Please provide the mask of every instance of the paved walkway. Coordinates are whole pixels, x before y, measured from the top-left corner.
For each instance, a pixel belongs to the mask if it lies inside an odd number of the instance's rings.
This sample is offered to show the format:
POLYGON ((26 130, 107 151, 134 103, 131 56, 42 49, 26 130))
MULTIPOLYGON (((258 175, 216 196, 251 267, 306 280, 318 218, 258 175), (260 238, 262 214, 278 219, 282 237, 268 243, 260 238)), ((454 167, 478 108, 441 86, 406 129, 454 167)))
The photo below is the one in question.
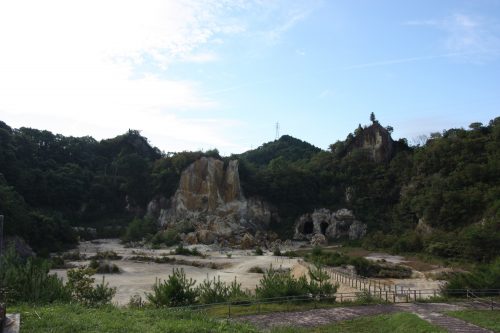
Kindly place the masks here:
POLYGON ((237 318, 240 320, 249 322, 260 328, 265 329, 278 326, 288 326, 311 327, 325 325, 334 322, 352 319, 363 316, 367 316, 400 312, 408 312, 413 313, 432 324, 443 328, 450 332, 465 333, 494 333, 492 331, 482 328, 459 319, 448 316, 442 313, 448 311, 456 311, 465 309, 466 306, 442 303, 401 303, 395 304, 371 305, 310 310, 301 312, 283 312, 248 316, 237 318))

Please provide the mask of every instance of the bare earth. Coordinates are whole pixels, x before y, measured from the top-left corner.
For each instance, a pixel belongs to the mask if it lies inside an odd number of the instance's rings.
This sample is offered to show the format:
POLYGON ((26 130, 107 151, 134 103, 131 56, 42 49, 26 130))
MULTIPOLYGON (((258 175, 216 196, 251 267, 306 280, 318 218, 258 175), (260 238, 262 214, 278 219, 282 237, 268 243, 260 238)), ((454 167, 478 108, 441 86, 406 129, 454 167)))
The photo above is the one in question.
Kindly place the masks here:
MULTIPOLYGON (((243 289, 254 290, 263 274, 257 273, 247 273, 249 269, 256 266, 266 269, 272 266, 292 269, 297 263, 297 259, 290 259, 282 257, 276 257, 269 253, 259 256, 254 255, 250 250, 232 250, 227 252, 214 251, 211 247, 204 245, 189 246, 188 248, 196 248, 208 256, 204 258, 189 256, 171 256, 189 261, 210 262, 223 264, 225 268, 221 269, 200 268, 187 265, 180 265, 149 263, 132 261, 128 258, 136 255, 157 256, 170 253, 170 249, 155 250, 140 248, 126 248, 116 239, 103 239, 98 241, 88 242, 82 242, 79 246, 80 253, 90 257, 98 252, 113 251, 124 258, 111 261, 120 268, 122 274, 95 274, 96 282, 101 282, 103 276, 111 287, 117 287, 117 292, 112 302, 121 305, 127 304, 132 296, 137 294, 144 298, 145 292, 149 292, 156 279, 166 279, 171 272, 173 268, 183 268, 187 276, 195 280, 199 283, 208 278, 219 276, 222 281, 231 282, 235 279, 242 284, 243 289), (227 253, 231 253, 231 258, 227 258, 227 253)), ((56 269, 51 271, 66 280, 66 269, 56 269)), ((70 262, 74 265, 86 265, 90 261, 70 262)))
MULTIPOLYGON (((80 243, 79 248, 80 253, 90 257, 98 252, 113 251, 122 257, 122 259, 110 261, 120 268, 122 274, 98 274, 94 276, 97 282, 101 282, 103 277, 110 286, 118 288, 113 301, 117 305, 126 305, 134 294, 144 297, 145 293, 150 291, 156 279, 166 279, 172 272, 173 268, 183 268, 189 278, 195 279, 198 284, 208 277, 210 279, 219 276, 222 281, 231 282, 235 279, 241 284, 243 289, 254 290, 263 274, 258 273, 249 273, 250 268, 257 267, 267 270, 271 265, 275 268, 291 269, 292 274, 296 277, 307 275, 307 267, 300 263, 297 259, 273 256, 270 251, 261 256, 255 256, 251 250, 239 250, 229 249, 224 251, 216 250, 214 246, 200 245, 187 246, 187 248, 196 248, 206 256, 206 258, 191 256, 170 256, 188 261, 209 262, 220 264, 223 269, 213 269, 205 267, 195 267, 188 265, 160 264, 149 262, 141 262, 130 260, 134 256, 142 256, 157 257, 163 255, 170 255, 171 249, 164 249, 156 250, 141 248, 125 248, 118 239, 102 239, 96 241, 80 243), (227 257, 230 252, 231 258, 227 257)), ((423 273, 416 271, 411 279, 384 279, 380 281, 389 284, 394 284, 403 289, 438 289, 442 282, 426 278, 423 273)), ((373 253, 366 256, 372 260, 383 259, 388 261, 405 263, 405 258, 381 253, 373 253)), ((337 293, 352 293, 360 291, 346 284, 340 283, 337 293)), ((51 271, 66 280, 66 269, 56 269, 51 271)), ((75 266, 88 264, 90 261, 70 262, 75 266)))

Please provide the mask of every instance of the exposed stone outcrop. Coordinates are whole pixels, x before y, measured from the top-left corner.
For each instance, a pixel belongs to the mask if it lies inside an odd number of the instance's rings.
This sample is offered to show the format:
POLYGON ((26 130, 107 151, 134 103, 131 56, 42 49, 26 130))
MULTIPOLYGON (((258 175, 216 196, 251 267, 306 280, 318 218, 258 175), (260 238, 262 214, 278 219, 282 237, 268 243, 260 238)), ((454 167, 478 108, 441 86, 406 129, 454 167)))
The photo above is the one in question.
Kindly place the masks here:
POLYGON ((388 130, 382 126, 375 120, 373 124, 365 128, 359 128, 354 138, 347 148, 348 151, 361 150, 365 151, 372 160, 376 162, 381 162, 390 160, 393 155, 394 149, 394 143, 388 130))
POLYGON ((343 209, 333 212, 327 209, 316 209, 313 213, 303 215, 296 221, 295 228, 294 239, 301 240, 306 239, 316 243, 323 241, 319 236, 323 236, 327 240, 340 239, 338 238, 347 237, 350 239, 358 239, 362 237, 366 234, 366 225, 356 219, 351 210, 343 209))
MULTIPOLYGON (((169 209, 160 209, 159 220, 160 225, 166 228, 182 225, 186 225, 196 230, 197 241, 201 243, 213 243, 219 238, 226 239, 230 237, 241 236, 247 232, 254 233, 258 230, 263 230, 267 228, 273 216, 271 207, 263 201, 256 198, 245 198, 242 192, 240 183, 237 160, 232 160, 226 166, 222 160, 203 157, 193 163, 182 172, 178 189, 170 201, 169 209)), ((162 202, 151 202, 147 209, 153 213, 162 202)))

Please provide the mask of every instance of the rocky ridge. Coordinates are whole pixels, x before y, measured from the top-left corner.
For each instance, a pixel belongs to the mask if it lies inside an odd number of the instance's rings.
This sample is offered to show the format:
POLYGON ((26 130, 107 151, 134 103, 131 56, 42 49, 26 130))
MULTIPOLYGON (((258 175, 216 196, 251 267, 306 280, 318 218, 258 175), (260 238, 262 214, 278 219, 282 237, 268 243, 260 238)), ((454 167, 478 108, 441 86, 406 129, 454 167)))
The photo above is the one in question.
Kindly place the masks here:
POLYGON ((265 202, 257 198, 246 198, 242 191, 239 177, 238 160, 231 160, 227 165, 221 160, 209 157, 203 157, 190 165, 182 172, 178 189, 168 203, 165 199, 153 200, 148 206, 148 216, 158 216, 158 221, 162 228, 178 227, 192 231, 184 236, 185 241, 191 243, 203 243, 207 244, 230 238, 236 240, 241 239, 245 234, 267 229, 274 215, 272 207, 265 202))

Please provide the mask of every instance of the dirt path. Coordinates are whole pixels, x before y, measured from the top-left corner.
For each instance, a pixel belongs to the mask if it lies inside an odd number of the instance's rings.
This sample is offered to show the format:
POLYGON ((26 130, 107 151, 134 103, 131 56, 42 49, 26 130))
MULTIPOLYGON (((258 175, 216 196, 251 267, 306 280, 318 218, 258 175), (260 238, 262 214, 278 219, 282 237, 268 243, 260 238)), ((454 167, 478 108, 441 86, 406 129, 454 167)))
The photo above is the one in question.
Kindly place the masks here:
POLYGON ((241 317, 236 320, 249 322, 262 329, 268 329, 273 327, 286 326, 313 327, 324 325, 334 322, 352 319, 363 316, 368 316, 401 312, 406 312, 413 313, 432 324, 445 329, 450 332, 465 333, 494 333, 491 331, 477 326, 456 318, 445 315, 443 312, 462 310, 466 308, 465 306, 452 304, 440 303, 403 303, 399 304, 393 304, 373 305, 324 309, 318 309, 299 312, 274 313, 262 315, 257 315, 241 317))

